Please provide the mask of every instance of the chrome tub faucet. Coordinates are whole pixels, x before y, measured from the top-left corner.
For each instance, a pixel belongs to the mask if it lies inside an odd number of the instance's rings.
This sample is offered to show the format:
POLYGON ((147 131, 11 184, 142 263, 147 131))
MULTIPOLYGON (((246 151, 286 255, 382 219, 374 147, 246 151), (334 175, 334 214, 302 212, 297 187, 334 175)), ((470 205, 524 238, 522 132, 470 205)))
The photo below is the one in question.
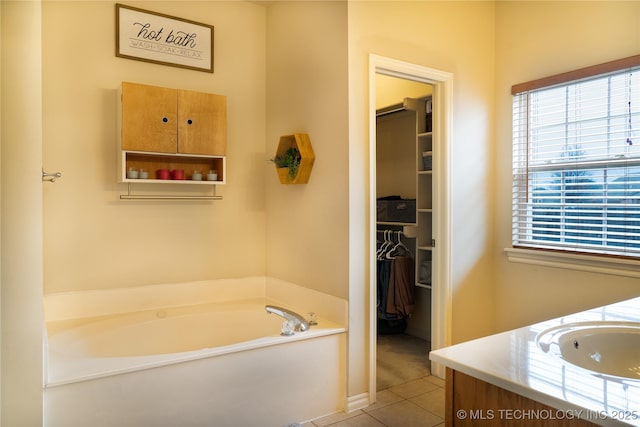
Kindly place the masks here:
POLYGON ((280 316, 285 319, 293 325, 293 331, 298 332, 305 331, 309 329, 309 322, 305 318, 298 314, 290 310, 281 307, 270 305, 266 305, 265 309, 268 313, 272 313, 280 316))

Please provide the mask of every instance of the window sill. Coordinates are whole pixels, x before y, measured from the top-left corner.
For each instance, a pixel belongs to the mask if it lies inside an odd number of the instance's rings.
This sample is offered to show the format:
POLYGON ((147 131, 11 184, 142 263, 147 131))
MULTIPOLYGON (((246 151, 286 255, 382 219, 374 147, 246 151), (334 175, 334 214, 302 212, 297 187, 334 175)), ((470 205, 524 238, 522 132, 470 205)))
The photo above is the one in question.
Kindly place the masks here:
POLYGON ((628 277, 640 278, 640 262, 634 260, 619 258, 614 258, 564 253, 550 252, 541 251, 516 248, 504 248, 509 261, 514 262, 537 265, 598 273, 628 277))

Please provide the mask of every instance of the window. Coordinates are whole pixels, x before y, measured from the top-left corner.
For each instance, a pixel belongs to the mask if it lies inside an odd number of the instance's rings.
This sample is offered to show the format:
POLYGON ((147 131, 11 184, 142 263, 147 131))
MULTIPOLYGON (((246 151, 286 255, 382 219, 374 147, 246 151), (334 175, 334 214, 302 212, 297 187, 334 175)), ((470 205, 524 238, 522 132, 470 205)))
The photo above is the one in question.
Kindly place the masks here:
POLYGON ((613 255, 640 258, 640 56, 638 56, 513 87, 514 150, 513 155, 513 247, 531 248, 590 254, 613 255))

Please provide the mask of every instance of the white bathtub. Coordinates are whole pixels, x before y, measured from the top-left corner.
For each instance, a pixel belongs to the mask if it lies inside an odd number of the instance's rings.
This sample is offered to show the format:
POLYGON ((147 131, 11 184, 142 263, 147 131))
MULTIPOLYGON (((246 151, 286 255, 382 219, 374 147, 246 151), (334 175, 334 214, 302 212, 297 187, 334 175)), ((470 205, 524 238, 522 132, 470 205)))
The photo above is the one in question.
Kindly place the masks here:
POLYGON ((45 296, 46 342, 44 390, 44 425, 48 427, 95 426, 283 426, 296 422, 302 422, 342 410, 346 393, 346 355, 345 344, 347 305, 343 300, 275 279, 253 278, 222 280, 51 295, 45 296), (311 310, 317 314, 318 325, 292 336, 280 336, 280 327, 284 319, 264 311, 265 304, 281 305, 306 316, 311 310))

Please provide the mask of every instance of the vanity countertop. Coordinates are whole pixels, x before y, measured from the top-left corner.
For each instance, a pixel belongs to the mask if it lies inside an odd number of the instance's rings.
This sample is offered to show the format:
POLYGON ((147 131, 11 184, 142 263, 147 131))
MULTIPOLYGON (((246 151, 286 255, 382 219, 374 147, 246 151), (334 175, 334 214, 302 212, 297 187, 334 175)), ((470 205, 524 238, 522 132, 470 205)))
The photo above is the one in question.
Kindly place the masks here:
POLYGON ((640 426, 640 375, 638 380, 615 377, 604 378, 592 372, 564 362, 558 357, 546 353, 539 348, 536 342, 536 335, 550 328, 567 323, 590 321, 615 321, 640 322, 640 297, 565 316, 432 351, 429 359, 458 371, 559 410, 557 416, 579 417, 601 426, 640 426))

